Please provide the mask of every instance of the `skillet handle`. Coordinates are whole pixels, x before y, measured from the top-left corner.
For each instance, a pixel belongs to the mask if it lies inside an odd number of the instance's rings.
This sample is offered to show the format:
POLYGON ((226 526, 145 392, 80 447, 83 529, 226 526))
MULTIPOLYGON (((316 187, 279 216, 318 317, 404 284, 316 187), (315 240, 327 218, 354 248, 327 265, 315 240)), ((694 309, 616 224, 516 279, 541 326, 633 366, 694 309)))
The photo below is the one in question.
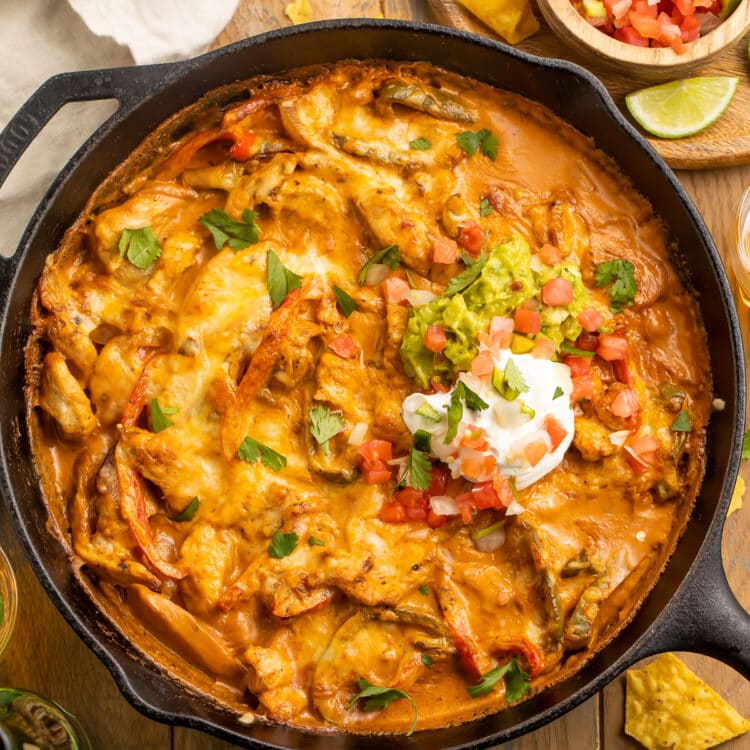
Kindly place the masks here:
POLYGON ((704 554, 699 556, 699 561, 690 571, 683 584, 657 621, 649 639, 633 655, 632 662, 666 651, 679 650, 704 654, 719 659, 750 680, 750 616, 737 600, 728 584, 721 557, 721 533, 720 528, 707 543, 704 554))

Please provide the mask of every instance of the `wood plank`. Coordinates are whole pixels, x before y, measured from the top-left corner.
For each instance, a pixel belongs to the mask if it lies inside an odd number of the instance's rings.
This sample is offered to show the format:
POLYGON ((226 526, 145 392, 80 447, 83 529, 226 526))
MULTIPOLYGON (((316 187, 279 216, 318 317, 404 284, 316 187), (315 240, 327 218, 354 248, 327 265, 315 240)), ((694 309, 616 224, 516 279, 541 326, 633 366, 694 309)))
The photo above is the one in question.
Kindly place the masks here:
POLYGON ((16 536, 4 505, 0 502, 0 543, 11 561, 17 580, 19 593, 19 612, 14 634, 0 666, 0 683, 9 687, 27 688, 59 703, 79 718, 95 748, 115 748, 119 750, 133 750, 170 748, 171 728, 144 718, 125 701, 105 667, 84 644, 55 608, 38 581, 27 561, 16 536))

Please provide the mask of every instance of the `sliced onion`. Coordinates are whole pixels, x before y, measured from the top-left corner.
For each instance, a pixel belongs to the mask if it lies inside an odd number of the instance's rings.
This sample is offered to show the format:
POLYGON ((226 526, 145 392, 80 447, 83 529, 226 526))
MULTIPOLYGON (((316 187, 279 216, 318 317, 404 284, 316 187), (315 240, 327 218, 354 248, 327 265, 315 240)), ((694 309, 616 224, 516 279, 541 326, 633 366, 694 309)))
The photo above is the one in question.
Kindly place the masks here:
POLYGON ((389 466, 401 466, 405 464, 408 460, 408 456, 401 456, 403 457, 394 458, 385 462, 389 466))
MULTIPOLYGON (((545 269, 545 265, 541 259, 538 254, 532 254, 529 265, 532 271, 536 273, 541 273, 545 269)), ((593 19, 587 19, 591 21, 593 19)))
POLYGON ((506 516, 520 515, 521 513, 525 512, 525 508, 518 501, 514 499, 511 503, 506 510, 506 516))
POLYGON ((478 540, 474 540, 474 544, 477 549, 484 552, 491 552, 497 550, 504 544, 505 538, 505 528, 501 528, 486 535, 478 540))
POLYGON ((635 461, 643 467, 647 468, 651 466, 649 462, 644 459, 644 457, 634 451, 631 447, 626 445, 624 449, 635 461))
POLYGON ((356 423, 351 432, 348 439, 348 444, 357 447, 363 443, 368 429, 368 423, 363 422, 356 423))
POLYGON ((432 511, 438 515, 447 516, 453 516, 458 515, 460 511, 454 499, 448 496, 434 496, 430 498, 430 507, 432 511))
POLYGON ((436 295, 432 292, 428 290, 410 289, 406 295, 406 299, 412 307, 418 307, 427 304, 436 298, 436 295))
POLYGON ((365 286, 374 286, 380 283, 386 279, 390 272, 390 268, 385 264, 372 264, 368 270, 365 277, 365 286))
POLYGON ((619 431, 611 432, 609 435, 609 439, 612 445, 618 446, 622 446, 626 441, 630 435, 630 430, 621 430, 619 431))

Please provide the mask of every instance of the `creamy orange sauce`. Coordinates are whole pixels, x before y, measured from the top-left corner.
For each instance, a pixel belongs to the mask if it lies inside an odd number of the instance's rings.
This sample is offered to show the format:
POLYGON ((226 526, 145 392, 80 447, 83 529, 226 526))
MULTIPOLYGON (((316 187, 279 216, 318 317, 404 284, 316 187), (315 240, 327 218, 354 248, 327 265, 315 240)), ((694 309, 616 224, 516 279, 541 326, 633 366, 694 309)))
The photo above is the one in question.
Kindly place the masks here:
POLYGON ((702 478, 704 433, 711 402, 710 374, 699 310, 670 263, 666 235, 652 208, 588 141, 537 104, 424 65, 344 64, 282 84, 249 85, 250 100, 206 117, 203 129, 166 146, 113 201, 93 202, 46 266, 39 284, 34 335, 29 347, 29 402, 35 455, 50 505, 73 559, 109 598, 118 598, 121 623, 137 622, 183 658, 182 676, 196 669, 225 687, 234 705, 289 724, 361 732, 407 730, 413 710, 405 699, 373 713, 351 704, 359 679, 409 692, 419 709, 418 729, 446 725, 501 709, 507 704, 502 681, 487 695, 473 699, 466 690, 481 676, 515 656, 536 691, 562 677, 628 620, 671 550, 702 478), (503 518, 504 509, 477 510, 468 525, 459 516, 434 529, 424 522, 386 523, 379 516, 396 483, 366 484, 351 431, 365 423, 367 439, 389 440, 397 457, 407 454, 413 441, 400 416, 401 401, 418 387, 405 373, 399 349, 409 306, 386 301, 384 282, 361 287, 356 279, 365 261, 386 246, 398 244, 402 263, 389 274, 439 294, 464 265, 433 263, 435 239, 455 239, 467 221, 479 222, 492 244, 510 235, 522 236, 533 252, 550 243, 578 265, 595 303, 607 310, 610 299, 594 280, 596 264, 619 257, 633 263, 638 289, 634 305, 609 318, 607 326, 628 339, 630 376, 639 399, 639 424, 625 423, 608 409, 622 384, 611 362, 593 358, 594 396, 576 405, 576 437, 561 466, 519 494, 525 513, 507 518, 505 544, 490 553, 476 548, 472 534, 503 518), (246 208, 257 212, 260 241, 236 250, 217 246, 200 218, 213 208, 240 221, 246 208), (387 101, 383 92, 393 83, 448 91, 471 120, 387 101), (158 238, 161 255, 142 270, 119 253, 123 230, 149 226, 158 238), (302 279, 279 309, 273 311, 267 284, 268 251, 302 279), (659 445, 639 472, 610 433, 645 430, 659 445), (310 411, 318 405, 341 411, 345 427, 323 448, 310 432, 310 411), (456 132, 483 129, 498 135, 498 157, 469 156, 457 146, 456 132), (285 456, 281 470, 239 459, 238 451, 246 435, 285 456), (282 558, 268 554, 276 533, 296 534, 296 546, 282 558), (345 290, 359 305, 348 318, 338 308, 331 286, 345 290), (328 346, 341 334, 355 341, 356 357, 341 357, 328 346), (155 399, 173 424, 157 432, 149 408, 155 399), (690 431, 671 430, 680 409, 690 411, 690 431), (615 590, 628 605, 606 607, 615 590), (409 148, 418 137, 430 140, 430 149, 409 148), (197 509, 190 520, 176 520, 192 503, 197 509), (494 210, 480 217, 482 199, 494 210))

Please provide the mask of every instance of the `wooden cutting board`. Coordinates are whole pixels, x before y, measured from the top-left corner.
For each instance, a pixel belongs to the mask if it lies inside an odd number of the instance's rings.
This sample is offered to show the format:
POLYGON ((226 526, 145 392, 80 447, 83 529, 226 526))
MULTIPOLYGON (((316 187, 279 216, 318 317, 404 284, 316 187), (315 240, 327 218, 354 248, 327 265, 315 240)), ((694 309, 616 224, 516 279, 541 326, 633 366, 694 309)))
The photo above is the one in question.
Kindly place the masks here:
MULTIPOLYGON (((747 58, 749 34, 731 50, 691 75, 730 75, 740 78, 740 85, 728 109, 716 123, 693 137, 676 140, 664 140, 645 135, 653 146, 672 167, 680 169, 704 169, 750 163, 750 63, 747 58)), ((517 45, 518 49, 541 56, 567 59, 589 69, 604 83, 620 108, 627 114, 624 103, 624 95, 641 86, 614 73, 560 41, 549 28, 537 11, 541 31, 517 45)), ((500 39, 492 30, 467 11, 456 0, 427 0, 438 21, 446 25, 500 39)))

